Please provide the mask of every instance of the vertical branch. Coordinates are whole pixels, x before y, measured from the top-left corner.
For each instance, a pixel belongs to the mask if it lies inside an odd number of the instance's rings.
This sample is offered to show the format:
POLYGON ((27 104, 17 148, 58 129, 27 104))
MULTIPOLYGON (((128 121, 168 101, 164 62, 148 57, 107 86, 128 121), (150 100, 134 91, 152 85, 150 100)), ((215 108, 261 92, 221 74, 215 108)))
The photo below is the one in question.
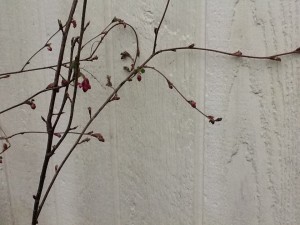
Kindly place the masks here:
MULTIPOLYGON (((34 205, 32 219, 32 225, 36 225, 38 222, 38 209, 41 196, 43 188, 49 161, 51 156, 51 150, 53 139, 54 130, 52 127, 52 119, 55 102, 57 91, 58 90, 53 90, 52 93, 49 108, 47 119, 47 129, 48 137, 46 151, 43 164, 41 173, 37 192, 35 196, 33 196, 34 198, 34 205)), ((58 62, 54 80, 54 87, 58 86, 59 77, 61 69, 63 62, 64 53, 66 45, 67 38, 71 23, 77 4, 78 0, 74 0, 70 11, 68 21, 67 21, 65 29, 63 33, 58 62)))
POLYGON ((156 49, 157 43, 157 41, 159 30, 163 21, 169 5, 170 1, 171 0, 168 0, 163 14, 158 27, 154 29, 155 37, 153 48, 152 54, 154 54, 156 49))
MULTIPOLYGON (((73 117, 77 90, 77 86, 79 74, 79 66, 81 51, 83 36, 85 29, 85 16, 86 10, 87 0, 84 0, 83 5, 82 17, 81 24, 80 36, 79 40, 77 56, 75 58, 75 65, 74 72, 75 82, 73 95, 71 109, 68 126, 65 132, 57 145, 53 149, 48 152, 48 155, 53 155, 58 146, 66 136, 69 133, 72 122, 73 117)), ((39 204, 38 209, 36 213, 38 218, 45 202, 47 198, 49 191, 48 188, 42 200, 40 206, 39 204)))
MULTIPOLYGON (((84 0, 83 5, 83 9, 81 23, 80 37, 79 35, 77 54, 75 58, 74 79, 74 87, 72 99, 71 103, 71 107, 68 124, 66 129, 63 135, 58 142, 53 148, 51 152, 52 156, 56 150, 63 141, 69 132, 70 132, 74 114, 75 110, 75 105, 77 93, 78 81, 80 71, 79 67, 82 48, 83 35, 85 30, 85 17, 87 0, 84 0)), ((59 120, 61 113, 64 106, 65 105, 62 105, 61 111, 60 111, 53 127, 55 128, 59 120)), ((66 97, 63 101, 65 101, 62 103, 65 104, 67 98, 67 94, 66 97)), ((70 65, 69 71, 72 71, 72 67, 70 65)), ((70 76, 71 72, 69 72, 70 76)))
POLYGON ((71 77, 73 70, 72 66, 73 62, 73 58, 74 50, 76 42, 74 38, 72 38, 71 43, 70 59, 70 63, 68 71, 67 85, 65 89, 63 100, 61 106, 61 107, 58 113, 55 121, 53 125, 54 130, 55 129, 59 120, 61 115, 62 115, 63 110, 68 97, 68 90, 70 85, 71 77))

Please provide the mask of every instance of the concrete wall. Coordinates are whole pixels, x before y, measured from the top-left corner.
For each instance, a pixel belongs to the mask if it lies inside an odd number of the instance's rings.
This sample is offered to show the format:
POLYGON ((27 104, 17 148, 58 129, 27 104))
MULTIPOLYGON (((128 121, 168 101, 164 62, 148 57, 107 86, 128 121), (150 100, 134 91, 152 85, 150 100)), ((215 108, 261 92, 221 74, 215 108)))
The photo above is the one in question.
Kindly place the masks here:
MULTIPOLYGON (((282 57, 282 62, 235 58, 216 54, 187 51, 160 55, 150 63, 165 73, 187 97, 197 101, 197 105, 209 114, 223 117, 223 122, 213 125, 185 103, 174 91, 168 88, 165 81, 152 71, 146 71, 141 82, 134 81, 126 85, 119 93, 121 101, 110 103, 89 130, 98 131, 104 135, 106 143, 94 141, 79 146, 66 164, 51 193, 39 220, 39 224, 48 225, 125 225, 130 224, 177 225, 300 225, 300 184, 299 175, 300 95, 299 56, 282 57)), ((283 1, 279 0, 228 0, 224 1, 210 0, 172 0, 159 36, 158 49, 166 47, 195 45, 233 52, 240 50, 244 53, 255 55, 267 55, 296 49, 300 44, 299 38, 300 4, 298 0, 283 1)), ((66 20, 71 1, 47 0, 10 1, 0 0, 0 73, 20 69, 26 60, 57 28, 57 19, 66 20)), ((5 154, 0 169, 0 225, 21 225, 30 224, 33 202, 32 196, 36 191, 46 140, 45 135, 24 135, 11 139, 12 148, 5 154)), ((120 52, 126 50, 134 53, 135 45, 133 33, 128 29, 118 28, 110 34, 100 49, 98 62, 86 63, 83 67, 95 75, 99 82, 91 78, 93 88, 87 93, 80 92, 74 121, 80 130, 89 118, 86 108, 90 106, 95 110, 112 91, 105 87, 107 73, 111 76, 115 85, 127 75, 122 68, 130 63, 120 60, 120 52)), ((166 0, 89 0, 88 5, 88 20, 92 21, 86 36, 91 36, 105 27, 115 15, 133 25, 139 33, 141 48, 140 63, 151 53, 153 40, 153 28, 158 25, 166 0)), ((0 79, 0 110, 20 101, 50 84, 54 74, 50 69, 13 76, 9 79, 0 79)), ((1 135, 28 130, 46 130, 40 116, 46 116, 50 93, 35 98, 37 107, 34 111, 25 105, 0 116, 1 135)), ((56 63, 60 37, 52 40, 53 52, 43 51, 27 68, 56 63)), ((53 176, 55 164, 59 164, 74 141, 75 136, 70 136, 52 159, 46 183, 53 176)), ((75 16, 79 25, 80 6, 75 16)), ((66 127, 67 116, 59 128, 66 127)), ((71 34, 78 35, 78 28, 71 34)))

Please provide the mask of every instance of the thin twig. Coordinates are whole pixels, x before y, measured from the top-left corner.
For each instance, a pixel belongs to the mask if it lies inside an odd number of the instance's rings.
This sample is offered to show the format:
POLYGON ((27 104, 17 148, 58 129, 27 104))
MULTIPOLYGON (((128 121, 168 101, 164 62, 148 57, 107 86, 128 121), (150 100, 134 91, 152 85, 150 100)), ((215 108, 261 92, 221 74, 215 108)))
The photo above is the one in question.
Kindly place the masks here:
POLYGON ((154 41, 152 54, 154 54, 156 50, 157 42, 158 35, 161 25, 163 21, 169 5, 170 1, 171 0, 168 0, 166 5, 165 8, 164 12, 161 19, 158 27, 154 29, 155 36, 155 40, 154 41))
MULTIPOLYGON (((90 119, 81 132, 81 133, 70 150, 61 163, 58 167, 49 185, 41 202, 41 206, 43 206, 54 183, 58 175, 65 163, 76 147, 80 142, 81 139, 83 135, 86 131, 90 125, 100 113, 111 101, 111 100, 123 86, 127 81, 131 79, 131 77, 135 75, 137 72, 138 71, 134 70, 130 72, 130 73, 118 86, 118 87, 114 89, 114 90, 111 94, 90 119)), ((152 54, 144 63, 140 66, 141 68, 149 62, 155 55, 152 54)))
MULTIPOLYGON (((21 131, 23 132, 19 132, 6 137, 0 137, 0 140, 6 140, 14 138, 14 137, 26 134, 49 134, 45 131, 21 131)), ((82 133, 80 132, 74 132, 70 131, 67 133, 72 134, 79 135, 82 133)), ((64 131, 58 131, 60 132, 55 132, 55 134, 59 134, 61 135, 65 133, 64 131)), ((88 133, 84 133, 84 135, 90 135, 89 132, 88 133)), ((59 138, 59 136, 57 135, 53 135, 56 136, 59 138)))
MULTIPOLYGON (((50 37, 43 46, 34 53, 26 62, 20 71, 24 71, 25 67, 29 64, 30 64, 30 61, 41 51, 45 48, 50 46, 49 43, 50 45, 49 41, 55 36, 56 36, 57 33, 59 33, 60 29, 59 29, 51 36, 50 37)), ((62 26, 64 27, 67 25, 62 26)))
MULTIPOLYGON (((178 94, 190 105, 190 101, 192 100, 188 100, 182 93, 174 84, 174 83, 169 80, 162 72, 154 67, 150 66, 145 66, 142 68, 146 68, 151 69, 155 71, 163 77, 167 82, 170 88, 171 88, 171 87, 175 89, 178 94)), ((199 109, 196 107, 192 107, 194 108, 204 116, 207 118, 208 118, 208 115, 207 115, 199 109)))
POLYGON ((101 33, 95 36, 89 40, 84 44, 83 45, 81 48, 82 49, 88 44, 92 41, 97 38, 101 35, 105 33, 107 28, 110 26, 112 26, 110 25, 114 23, 112 22, 110 22, 101 32, 101 33))
MULTIPOLYGON (((59 120, 61 116, 66 102, 68 98, 68 91, 71 80, 72 72, 73 71, 72 66, 70 66, 68 69, 68 72, 67 85, 65 89, 65 90, 62 102, 60 109, 58 112, 56 119, 53 125, 53 129, 55 129, 59 120)), ((73 65, 72 64, 73 60, 74 48, 76 43, 74 38, 72 38, 71 43, 70 60, 70 65, 73 65)))
POLYGON ((300 52, 298 49, 291 51, 286 52, 272 55, 268 56, 255 56, 242 54, 242 52, 238 51, 232 53, 224 51, 217 50, 213 49, 196 47, 191 47, 187 46, 189 47, 176 47, 159 50, 154 54, 159 54, 165 52, 174 52, 178 50, 195 50, 211 52, 237 57, 245 58, 260 59, 264 60, 265 59, 270 60, 281 61, 280 56, 284 56, 294 54, 299 54, 300 52))
POLYGON ((25 104, 27 104, 28 100, 29 101, 35 97, 41 94, 42 93, 53 90, 57 90, 56 91, 66 86, 56 86, 58 87, 46 88, 34 94, 28 98, 21 102, 8 108, 1 111, 0 110, 0 114, 4 113, 10 110, 25 104))

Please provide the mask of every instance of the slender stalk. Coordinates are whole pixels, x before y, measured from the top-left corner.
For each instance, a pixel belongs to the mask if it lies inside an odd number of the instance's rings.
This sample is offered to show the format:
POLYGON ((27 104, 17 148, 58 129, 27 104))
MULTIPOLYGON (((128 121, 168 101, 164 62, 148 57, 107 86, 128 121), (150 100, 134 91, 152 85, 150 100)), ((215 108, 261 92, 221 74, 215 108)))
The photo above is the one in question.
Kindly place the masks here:
MULTIPOLYGON (((171 84, 171 87, 175 89, 178 94, 189 104, 190 104, 190 100, 187 99, 182 93, 174 84, 174 83, 169 80, 162 72, 154 67, 150 66, 144 66, 144 68, 146 68, 151 69, 155 71, 159 74, 166 80, 169 85, 169 88, 171 84)), ((202 111, 196 107, 194 107, 197 111, 207 118, 208 118, 208 115, 207 115, 202 111)))
POLYGON ((155 36, 155 40, 154 41, 152 54, 154 54, 156 50, 157 42, 158 34, 162 23, 166 14, 170 1, 171 0, 168 0, 166 5, 165 8, 164 12, 161 19, 158 27, 154 29, 155 36))
MULTIPOLYGON (((83 5, 83 10, 82 14, 81 27, 79 41, 77 53, 77 55, 75 59, 75 67, 74 74, 75 82, 74 86, 72 99, 71 104, 71 108, 68 123, 67 127, 63 135, 58 142, 53 148, 51 152, 52 156, 66 137, 71 128, 72 123, 74 114, 75 112, 75 107, 77 91, 78 87, 79 69, 79 62, 82 49, 83 33, 84 35, 85 27, 85 18, 86 10, 87 0, 84 0, 83 5)), ((60 115, 59 114, 56 120, 57 121, 58 121, 60 115)), ((58 123, 55 123, 55 127, 56 125, 58 123)), ((72 71, 70 68, 69 71, 72 71)), ((71 72, 68 73, 71 74, 71 72)))
POLYGON ((8 108, 1 111, 0 110, 0 114, 4 113, 10 110, 20 106, 27 103, 29 101, 35 97, 41 94, 42 93, 55 90, 56 91, 64 87, 65 86, 56 86, 58 87, 48 88, 44 89, 34 94, 28 98, 23 101, 8 108))
MULTIPOLYGON (((30 64, 30 61, 41 51, 45 48, 50 46, 50 45, 49 41, 55 36, 59 33, 60 29, 59 29, 51 36, 50 37, 43 46, 34 53, 26 62, 20 71, 24 71, 25 67, 29 64, 30 64)), ((65 27, 65 26, 66 25, 62 26, 65 27)))
MULTIPOLYGON (((49 134, 45 131, 21 131, 23 132, 19 132, 6 137, 0 137, 0 140, 6 140, 14 138, 14 137, 26 134, 49 134)), ((70 134, 74 134, 78 135, 82 133, 80 132, 75 132, 69 131, 68 133, 70 134)), ((61 135, 65 133, 65 131, 58 131, 60 132, 55 132, 55 134, 57 134, 61 135)), ((89 133, 85 133, 84 135, 90 135, 89 133)), ((58 137, 58 135, 53 135, 56 136, 58 137)))
MULTIPOLYGON (((52 128, 52 119, 55 102, 57 91, 53 89, 47 118, 47 125, 48 139, 47 144, 46 151, 43 164, 38 187, 36 195, 34 197, 34 205, 32 219, 32 225, 36 225, 38 222, 39 210, 39 206, 40 200, 42 193, 47 170, 49 161, 51 156, 51 151, 54 132, 52 128)), ((64 53, 69 30, 70 29, 71 21, 73 17, 77 4, 78 0, 73 0, 72 6, 70 11, 68 20, 66 24, 65 30, 63 33, 62 39, 59 56, 57 66, 57 68, 54 79, 54 86, 55 88, 58 84, 59 77, 61 69, 63 62, 64 53)))

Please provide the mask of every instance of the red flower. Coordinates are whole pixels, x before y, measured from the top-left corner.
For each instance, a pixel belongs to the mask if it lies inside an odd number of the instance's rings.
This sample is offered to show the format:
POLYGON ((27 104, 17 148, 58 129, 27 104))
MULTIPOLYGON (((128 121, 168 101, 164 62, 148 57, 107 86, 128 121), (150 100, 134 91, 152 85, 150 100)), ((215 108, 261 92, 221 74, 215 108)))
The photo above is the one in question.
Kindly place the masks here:
POLYGON ((84 92, 85 92, 89 90, 90 88, 91 90, 91 86, 88 79, 86 78, 85 77, 82 83, 78 83, 80 89, 81 87, 84 92))

